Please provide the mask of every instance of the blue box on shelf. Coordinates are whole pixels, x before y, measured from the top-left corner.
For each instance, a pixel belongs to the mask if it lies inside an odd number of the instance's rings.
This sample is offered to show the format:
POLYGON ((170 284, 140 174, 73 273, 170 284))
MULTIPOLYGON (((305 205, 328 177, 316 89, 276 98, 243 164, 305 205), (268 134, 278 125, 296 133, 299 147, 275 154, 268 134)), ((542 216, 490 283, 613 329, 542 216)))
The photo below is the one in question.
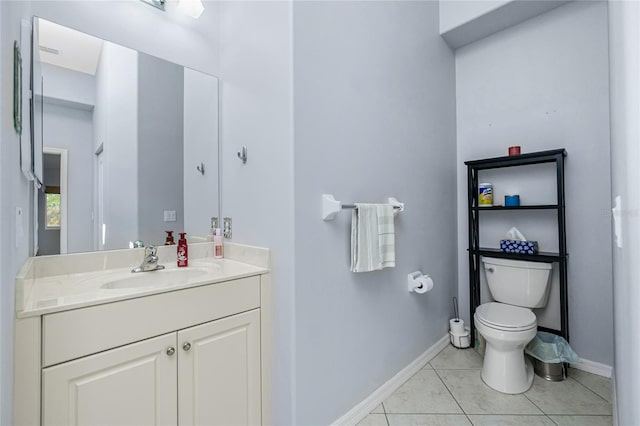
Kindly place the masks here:
POLYGON ((500 248, 502 252, 510 253, 525 254, 538 254, 538 241, 526 241, 505 239, 500 241, 500 248))

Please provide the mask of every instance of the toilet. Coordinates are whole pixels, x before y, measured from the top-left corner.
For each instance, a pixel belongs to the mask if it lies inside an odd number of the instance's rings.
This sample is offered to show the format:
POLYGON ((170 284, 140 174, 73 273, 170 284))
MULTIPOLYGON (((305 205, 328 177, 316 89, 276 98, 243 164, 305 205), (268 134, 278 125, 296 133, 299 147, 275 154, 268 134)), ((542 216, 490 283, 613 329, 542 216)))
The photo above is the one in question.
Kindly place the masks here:
POLYGON ((483 381, 492 388, 503 393, 512 394, 523 393, 531 387, 535 375, 530 361, 525 359, 524 348, 537 334, 537 324, 536 315, 529 309, 545 307, 548 299, 552 264, 548 263, 534 262, 482 257, 482 259, 489 289, 495 301, 479 305, 474 315, 474 323, 477 331, 486 341, 484 360, 481 376, 483 381))

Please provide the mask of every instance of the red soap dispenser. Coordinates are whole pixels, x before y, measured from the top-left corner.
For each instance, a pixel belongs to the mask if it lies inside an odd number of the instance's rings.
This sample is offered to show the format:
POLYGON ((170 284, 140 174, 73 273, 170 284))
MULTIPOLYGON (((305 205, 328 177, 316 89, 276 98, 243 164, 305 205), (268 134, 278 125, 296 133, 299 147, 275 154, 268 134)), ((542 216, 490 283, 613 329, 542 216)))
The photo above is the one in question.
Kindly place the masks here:
POLYGON ((186 232, 180 233, 180 238, 178 242, 177 251, 177 267, 188 267, 188 247, 186 237, 186 232))

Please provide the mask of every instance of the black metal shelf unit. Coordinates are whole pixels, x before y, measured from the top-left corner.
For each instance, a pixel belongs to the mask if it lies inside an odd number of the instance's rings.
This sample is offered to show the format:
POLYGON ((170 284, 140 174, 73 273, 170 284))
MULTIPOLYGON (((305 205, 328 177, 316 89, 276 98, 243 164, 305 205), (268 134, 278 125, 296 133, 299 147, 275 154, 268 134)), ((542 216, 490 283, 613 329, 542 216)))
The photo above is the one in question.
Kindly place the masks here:
POLYGON ((488 210, 486 211, 501 210, 554 210, 558 208, 557 203, 552 205, 533 205, 511 206, 502 206, 480 207, 474 207, 475 210, 479 211, 488 210))
POLYGON ((566 248, 565 194, 564 173, 564 161, 567 154, 566 149, 557 149, 514 156, 506 156, 465 162, 467 169, 468 189, 469 269, 471 346, 475 346, 475 326, 473 320, 474 313, 481 301, 480 286, 481 256, 485 256, 530 261, 539 262, 556 262, 559 266, 560 289, 561 329, 557 330, 539 327, 539 329, 557 334, 569 340, 567 277, 567 266, 568 254, 566 248), (502 252, 498 249, 480 247, 479 236, 479 219, 481 211, 503 211, 505 210, 549 210, 557 212, 558 245, 559 253, 548 253, 540 252, 534 255, 528 255, 502 252), (541 205, 528 205, 513 207, 498 206, 488 207, 479 207, 478 202, 478 190, 479 180, 478 173, 483 170, 539 164, 544 163, 556 163, 556 176, 557 204, 541 205))

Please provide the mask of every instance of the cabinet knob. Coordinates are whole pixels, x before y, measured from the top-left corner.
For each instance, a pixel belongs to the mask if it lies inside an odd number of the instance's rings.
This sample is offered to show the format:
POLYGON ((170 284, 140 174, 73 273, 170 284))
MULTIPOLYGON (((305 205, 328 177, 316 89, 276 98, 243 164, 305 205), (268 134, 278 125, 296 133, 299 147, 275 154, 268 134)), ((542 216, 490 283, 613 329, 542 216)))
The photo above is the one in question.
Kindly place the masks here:
POLYGON ((191 344, 189 342, 185 342, 182 347, 184 351, 189 351, 191 348, 191 344))
POLYGON ((173 347, 168 347, 166 351, 166 354, 169 356, 171 356, 175 354, 175 348, 173 347))

